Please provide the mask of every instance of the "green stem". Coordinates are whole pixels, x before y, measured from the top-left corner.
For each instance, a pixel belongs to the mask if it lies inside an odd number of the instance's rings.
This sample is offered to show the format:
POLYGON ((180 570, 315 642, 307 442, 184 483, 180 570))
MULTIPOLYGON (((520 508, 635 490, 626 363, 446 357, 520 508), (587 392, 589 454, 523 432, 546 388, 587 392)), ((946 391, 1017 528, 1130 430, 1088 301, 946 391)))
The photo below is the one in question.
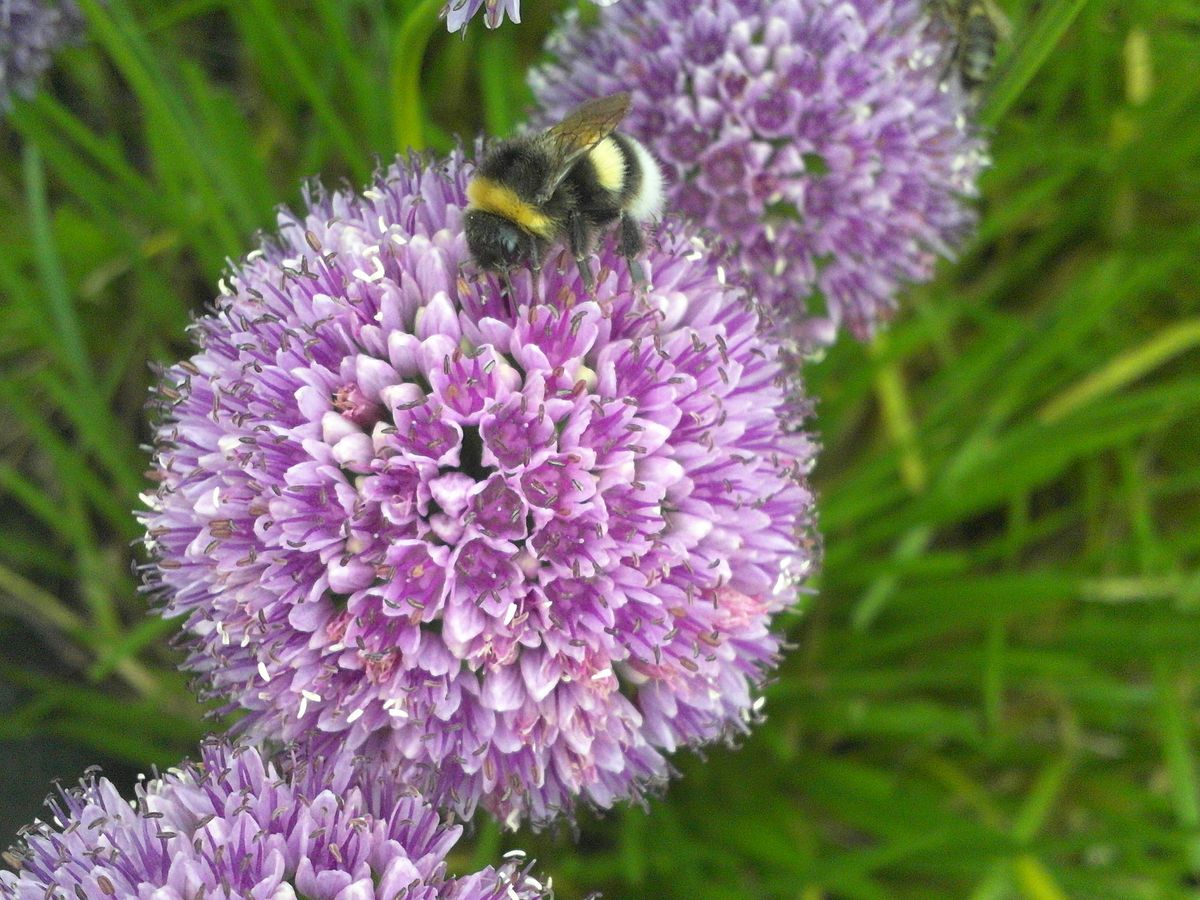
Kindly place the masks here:
POLYGON ((393 45, 391 64, 391 99, 396 150, 401 153, 407 149, 419 151, 426 148, 424 116, 421 104, 421 74, 426 48, 440 19, 438 15, 444 0, 421 0, 409 13, 402 23, 393 45))

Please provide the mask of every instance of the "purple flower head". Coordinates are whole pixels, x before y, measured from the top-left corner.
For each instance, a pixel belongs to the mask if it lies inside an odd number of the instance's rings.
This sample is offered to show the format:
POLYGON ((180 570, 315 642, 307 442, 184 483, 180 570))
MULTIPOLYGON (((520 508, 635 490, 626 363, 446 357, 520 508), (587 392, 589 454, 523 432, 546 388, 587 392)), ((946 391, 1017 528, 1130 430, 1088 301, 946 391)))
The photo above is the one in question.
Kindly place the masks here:
POLYGON ((864 340, 893 312, 902 285, 929 280, 939 255, 949 255, 975 222, 963 198, 974 197, 984 149, 966 124, 963 94, 940 87, 946 59, 919 0, 627 0, 587 28, 571 17, 548 44, 557 59, 530 76, 543 124, 554 121, 582 100, 621 91, 632 91, 634 105, 622 128, 646 144, 662 161, 669 184, 667 205, 715 232, 734 253, 743 280, 803 347, 831 343, 842 323, 864 340))
POLYGON ((28 97, 34 93, 43 72, 50 66, 53 55, 60 46, 77 41, 82 35, 85 22, 76 4, 70 0, 0 0, 0 110, 7 108, 14 96, 28 97))
POLYGON ((159 393, 165 409, 155 463, 161 485, 145 521, 154 562, 151 579, 170 616, 186 613, 193 652, 189 664, 211 691, 249 712, 239 726, 257 738, 299 740, 316 731, 347 752, 368 756, 467 816, 479 802, 511 823, 547 820, 580 797, 604 807, 665 776, 664 753, 746 727, 752 691, 779 651, 770 618, 794 601, 794 579, 809 568, 811 496, 804 481, 814 451, 789 404, 774 346, 759 337, 757 318, 691 237, 664 227, 642 261, 653 284, 634 290, 625 263, 607 242, 592 261, 599 285, 590 297, 565 250, 550 256, 535 295, 529 272, 514 273, 514 295, 470 263, 462 226, 470 167, 457 156, 438 167, 421 161, 394 165, 363 195, 314 193, 303 215, 281 214, 279 237, 249 255, 212 314, 194 326, 201 351, 169 372, 159 393))
MULTIPOLYGON (((445 19, 449 32, 456 32, 464 28, 480 10, 484 9, 484 21, 488 29, 495 29, 505 21, 505 15, 515 23, 520 23, 520 0, 446 0, 440 15, 445 19)), ((593 0, 598 6, 609 6, 618 0, 593 0)))
POLYGON ((107 900, 114 897, 177 900, 196 898, 308 898, 312 900, 436 900, 529 900, 550 895, 522 863, 511 862, 461 878, 447 876, 445 858, 462 828, 443 826, 436 812, 420 797, 387 781, 356 782, 349 767, 313 759, 283 773, 255 749, 222 743, 204 745, 200 763, 188 763, 138 787, 134 805, 123 799, 113 784, 93 773, 48 801, 53 820, 26 828, 23 844, 9 853, 19 861, 18 872, 0 872, 0 897, 29 900, 53 897, 107 900))

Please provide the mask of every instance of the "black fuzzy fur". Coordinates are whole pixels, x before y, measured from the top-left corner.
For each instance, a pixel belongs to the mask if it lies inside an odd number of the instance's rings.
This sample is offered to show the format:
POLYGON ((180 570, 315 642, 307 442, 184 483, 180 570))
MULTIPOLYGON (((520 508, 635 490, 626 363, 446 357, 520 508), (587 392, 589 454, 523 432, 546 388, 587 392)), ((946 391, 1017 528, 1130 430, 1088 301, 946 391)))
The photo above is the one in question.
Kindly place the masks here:
MULTIPOLYGON (((624 159, 624 175, 621 191, 613 192, 600 185, 595 167, 586 153, 574 163, 545 202, 539 203, 537 198, 545 193, 555 175, 552 159, 535 139, 518 139, 501 142, 486 152, 478 168, 478 175, 511 189, 520 198, 553 220, 555 224, 554 240, 566 240, 576 259, 582 260, 591 253, 597 232, 620 220, 624 206, 636 196, 641 183, 641 175, 635 154, 629 140, 615 133, 610 135, 624 159)), ((483 269, 500 270, 527 265, 538 268, 553 241, 543 240, 503 217, 480 210, 469 210, 465 221, 467 241, 476 262, 483 269)), ((627 229, 623 228, 623 246, 630 245, 627 229)))

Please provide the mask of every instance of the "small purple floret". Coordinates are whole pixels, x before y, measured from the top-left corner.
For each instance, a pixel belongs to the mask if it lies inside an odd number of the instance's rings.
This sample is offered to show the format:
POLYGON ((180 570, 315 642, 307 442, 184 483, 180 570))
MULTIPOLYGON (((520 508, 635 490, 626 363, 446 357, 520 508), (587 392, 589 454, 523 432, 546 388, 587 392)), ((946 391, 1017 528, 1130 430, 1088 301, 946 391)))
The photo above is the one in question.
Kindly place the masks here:
POLYGON ((26 828, 23 843, 9 853, 19 864, 18 872, 0 872, 0 896, 14 900, 144 898, 170 900, 303 897, 309 900, 532 900, 549 895, 520 859, 458 879, 447 875, 445 857, 460 835, 461 827, 444 827, 435 811, 420 797, 385 780, 358 781, 351 767, 308 758, 291 769, 289 757, 281 757, 283 772, 253 749, 216 742, 203 746, 200 763, 188 763, 137 787, 135 805, 124 800, 112 782, 92 774, 48 800, 53 820, 26 828))
POLYGON ((462 228, 470 166, 456 157, 444 164, 398 163, 362 195, 313 193, 304 215, 282 214, 279 238, 249 255, 212 314, 194 326, 201 352, 169 371, 158 394, 164 410, 154 467, 162 484, 145 521, 154 562, 151 580, 169 615, 186 614, 193 669, 210 692, 249 712, 238 727, 256 738, 299 740, 323 733, 328 747, 368 756, 466 816, 480 803, 510 823, 547 820, 581 800, 605 807, 665 778, 665 753, 746 730, 754 691, 780 649, 769 627, 813 562, 812 499, 805 480, 815 448, 799 426, 805 413, 755 315, 689 234, 664 226, 641 261, 653 285, 636 289, 610 241, 590 260, 599 281, 591 297, 566 251, 552 253, 535 296, 529 272, 513 273, 515 296, 471 264, 462 228))
POLYGON ((941 84, 947 69, 943 34, 924 16, 922 0, 626 0, 586 28, 573 16, 550 39, 549 48, 558 61, 535 70, 531 77, 542 125, 553 123, 582 100, 626 90, 633 94, 632 109, 622 128, 646 144, 662 162, 669 184, 667 205, 715 232, 733 253, 742 279, 803 349, 831 343, 842 325, 864 340, 893 314, 902 287, 931 279, 938 256, 950 256, 972 229, 975 218, 969 204, 985 159, 983 145, 967 123, 968 105, 961 91, 941 84))
POLYGON ((84 32, 85 21, 74 0, 0 0, 0 111, 7 109, 14 96, 29 98, 36 90, 42 75, 50 66, 54 55, 61 46, 78 41, 84 32))
MULTIPOLYGON (((504 23, 506 17, 515 23, 520 23, 520 0, 446 0, 440 14, 447 24, 448 31, 456 32, 462 29, 483 9, 485 26, 492 30, 504 23)), ((609 6, 618 0, 593 0, 598 6, 609 6)))

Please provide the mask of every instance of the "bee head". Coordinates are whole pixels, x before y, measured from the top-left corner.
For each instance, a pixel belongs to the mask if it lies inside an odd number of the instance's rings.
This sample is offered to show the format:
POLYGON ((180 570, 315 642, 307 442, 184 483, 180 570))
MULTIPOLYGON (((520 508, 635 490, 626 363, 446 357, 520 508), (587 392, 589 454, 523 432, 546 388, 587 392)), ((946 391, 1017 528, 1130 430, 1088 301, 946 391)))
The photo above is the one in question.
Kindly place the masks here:
POLYGON ((536 238, 513 221, 497 214, 478 209, 470 209, 465 216, 465 234, 469 249, 477 265, 486 270, 505 270, 535 263, 537 256, 536 238))

